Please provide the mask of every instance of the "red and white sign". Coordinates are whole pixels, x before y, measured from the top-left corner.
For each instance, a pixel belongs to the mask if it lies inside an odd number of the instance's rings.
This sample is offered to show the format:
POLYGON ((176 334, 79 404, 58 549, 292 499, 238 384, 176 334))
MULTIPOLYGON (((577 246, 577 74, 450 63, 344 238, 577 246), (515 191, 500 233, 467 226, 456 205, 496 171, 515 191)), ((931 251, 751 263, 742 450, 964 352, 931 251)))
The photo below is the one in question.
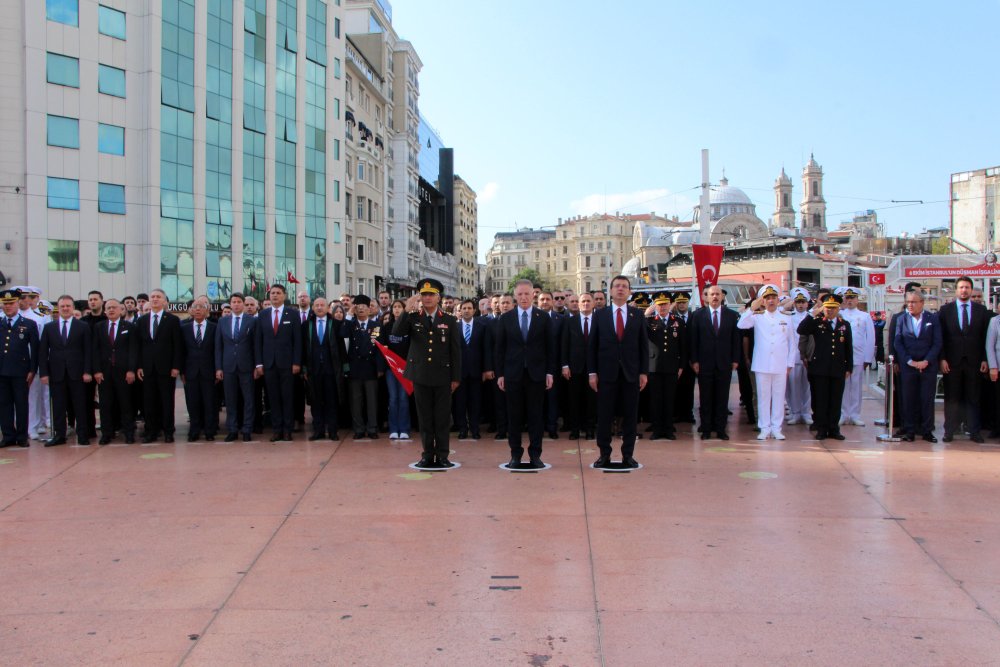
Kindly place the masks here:
POLYGON ((870 273, 869 276, 869 285, 885 285, 886 281, 886 273, 870 273))
POLYGON ((904 276, 908 278, 957 278, 962 276, 975 277, 1000 277, 1000 264, 983 264, 967 267, 914 267, 904 269, 904 276))
POLYGON ((699 288, 699 296, 706 287, 718 284, 721 265, 724 249, 722 245, 694 244, 692 246, 695 269, 699 288))

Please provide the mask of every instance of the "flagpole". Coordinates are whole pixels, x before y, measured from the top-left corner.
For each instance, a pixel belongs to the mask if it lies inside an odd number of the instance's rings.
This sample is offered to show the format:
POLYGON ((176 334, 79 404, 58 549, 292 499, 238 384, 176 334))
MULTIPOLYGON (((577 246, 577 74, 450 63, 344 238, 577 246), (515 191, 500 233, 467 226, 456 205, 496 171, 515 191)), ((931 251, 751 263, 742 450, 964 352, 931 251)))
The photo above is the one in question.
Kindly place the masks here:
MULTIPOLYGON (((709 173, 709 149, 702 149, 701 153, 702 171, 701 190, 699 210, 700 243, 709 245, 711 236, 710 182, 709 173)), ((694 261, 692 261, 692 283, 693 287, 691 301, 695 304, 695 308, 701 306, 701 295, 698 287, 699 283, 694 261)))

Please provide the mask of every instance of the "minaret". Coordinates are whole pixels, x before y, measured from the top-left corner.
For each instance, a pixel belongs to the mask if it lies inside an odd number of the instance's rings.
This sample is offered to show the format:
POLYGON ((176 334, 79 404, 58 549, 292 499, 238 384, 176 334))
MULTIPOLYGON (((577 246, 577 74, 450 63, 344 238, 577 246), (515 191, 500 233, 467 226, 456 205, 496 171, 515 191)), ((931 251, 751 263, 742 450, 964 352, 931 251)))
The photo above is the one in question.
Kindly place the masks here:
POLYGON ((823 171, 811 153, 810 160, 803 170, 803 185, 804 195, 800 206, 801 214, 801 228, 803 233, 807 232, 814 235, 822 235, 826 233, 826 203, 823 197, 823 171))
POLYGON ((775 207, 772 219, 772 228, 778 228, 795 229, 795 211, 791 204, 792 194, 792 182, 782 167, 781 175, 776 179, 774 186, 775 200, 775 207))

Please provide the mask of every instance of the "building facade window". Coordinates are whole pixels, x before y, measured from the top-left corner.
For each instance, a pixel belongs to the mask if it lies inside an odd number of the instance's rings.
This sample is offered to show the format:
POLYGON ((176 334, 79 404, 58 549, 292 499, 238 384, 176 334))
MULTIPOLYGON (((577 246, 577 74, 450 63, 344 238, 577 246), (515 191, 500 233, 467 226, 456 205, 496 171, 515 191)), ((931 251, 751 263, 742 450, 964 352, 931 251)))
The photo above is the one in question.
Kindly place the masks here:
POLYGON ((98 269, 100 273, 105 273, 120 274, 125 273, 125 244, 100 242, 98 245, 98 269))
POLYGON ((275 124, 275 264, 277 275, 282 276, 296 272, 296 246, 295 239, 297 231, 296 183, 296 148, 297 138, 296 121, 297 39, 296 34, 297 0, 277 0, 276 93, 275 124))
POLYGON ((125 189, 123 185, 100 183, 98 185, 98 211, 102 213, 107 213, 123 215, 126 213, 125 196, 125 189))
POLYGON ((98 149, 100 153, 123 156, 125 153, 125 132, 124 127, 100 123, 98 124, 98 149))
POLYGON ((79 149, 79 122, 77 119, 53 115, 47 115, 47 145, 68 148, 79 149))
MULTIPOLYGON (((320 0, 306 0, 306 28, 305 143, 305 265, 305 284, 313 298, 326 295, 327 270, 326 185, 327 136, 326 129, 326 47, 327 5, 320 0)), ((334 159, 339 159, 339 143, 335 143, 334 159)))
POLYGON ((71 26, 79 26, 79 0, 46 0, 46 16, 47 20, 71 26))
POLYGON ((80 210, 80 204, 79 181, 74 179, 68 179, 53 177, 47 177, 47 207, 51 209, 80 210))
POLYGON ((78 59, 49 52, 47 52, 46 65, 47 82, 59 85, 75 88, 79 88, 79 63, 78 59))
POLYGON ((48 271, 74 272, 79 271, 79 242, 68 240, 54 240, 50 239, 48 242, 48 271))
POLYGON ((98 9, 98 33, 122 40, 126 40, 126 13, 101 5, 98 9))
POLYGON ((126 75, 124 70, 101 64, 103 65, 99 65, 98 80, 98 89, 100 93, 122 98, 126 97, 126 75))
POLYGON ((206 97, 205 225, 206 251, 206 274, 210 291, 226 297, 224 286, 229 284, 233 274, 232 247, 233 207, 232 202, 232 131, 233 9, 231 0, 209 0, 207 28, 206 97))
POLYGON ((243 288, 246 293, 262 299, 267 284, 265 258, 266 201, 265 170, 266 108, 265 101, 267 63, 266 58, 266 0, 246 0, 245 5, 244 26, 243 137, 243 288))

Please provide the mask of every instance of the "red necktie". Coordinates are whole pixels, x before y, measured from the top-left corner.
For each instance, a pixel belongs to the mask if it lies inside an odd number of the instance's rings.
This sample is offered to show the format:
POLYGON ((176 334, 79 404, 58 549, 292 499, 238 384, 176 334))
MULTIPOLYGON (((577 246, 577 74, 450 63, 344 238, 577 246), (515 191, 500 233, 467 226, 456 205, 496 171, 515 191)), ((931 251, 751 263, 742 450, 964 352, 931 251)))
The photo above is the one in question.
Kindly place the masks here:
POLYGON ((278 332, 279 322, 279 316, 278 311, 275 311, 274 314, 273 331, 276 336, 278 332))
POLYGON ((624 336, 624 321, 622 313, 622 309, 618 308, 620 309, 616 309, 616 333, 618 341, 621 342, 624 336))
POLYGON ((584 317, 584 325, 583 334, 586 342, 589 338, 589 317, 584 317))
POLYGON ((115 338, 115 332, 114 334, 115 326, 115 322, 111 322, 109 330, 109 341, 112 347, 114 346, 115 338))

